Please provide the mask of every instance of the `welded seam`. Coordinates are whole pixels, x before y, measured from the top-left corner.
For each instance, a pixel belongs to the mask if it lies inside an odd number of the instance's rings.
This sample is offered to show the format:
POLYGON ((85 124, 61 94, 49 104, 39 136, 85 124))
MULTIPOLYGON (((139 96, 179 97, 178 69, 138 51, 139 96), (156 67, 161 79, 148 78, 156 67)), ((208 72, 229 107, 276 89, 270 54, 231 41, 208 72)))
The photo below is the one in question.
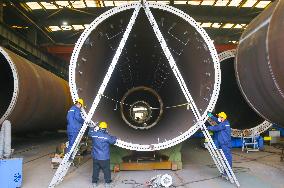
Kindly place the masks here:
MULTIPOLYGON (((272 66, 270 62, 269 50, 269 46, 268 42, 270 27, 271 27, 273 26, 269 25, 267 31, 267 36, 265 41, 266 45, 266 50, 265 48, 266 52, 267 62, 269 69, 269 71, 275 86, 279 92, 283 99, 284 99, 284 94, 279 85, 277 80, 276 79, 272 69, 272 66)), ((274 15, 275 11, 277 10, 280 5, 281 1, 278 1, 278 2, 274 10, 273 11, 272 15, 274 15)))
MULTIPOLYGON (((248 137, 249 136, 256 134, 260 134, 262 133, 272 126, 273 124, 266 120, 260 124, 255 127, 249 129, 245 129, 247 130, 248 137)), ((228 50, 218 54, 220 61, 220 63, 230 58, 235 58, 236 54, 236 50, 234 49, 232 50, 228 50)), ((232 128, 231 136, 236 137, 242 137, 243 130, 235 129, 232 128)), ((250 108, 250 105, 249 106, 250 108)))
POLYGON ((248 34, 243 38, 241 40, 240 38, 239 45, 244 41, 250 37, 259 30, 264 27, 268 24, 269 24, 272 16, 269 17, 261 24, 248 34))

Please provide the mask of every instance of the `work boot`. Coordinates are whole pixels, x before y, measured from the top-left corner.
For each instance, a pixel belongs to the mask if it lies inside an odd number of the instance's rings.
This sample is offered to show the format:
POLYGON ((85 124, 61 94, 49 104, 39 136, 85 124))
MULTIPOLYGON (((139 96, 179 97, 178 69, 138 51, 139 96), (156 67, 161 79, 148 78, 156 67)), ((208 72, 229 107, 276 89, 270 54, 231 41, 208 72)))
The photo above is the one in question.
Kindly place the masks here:
POLYGON ((229 179, 226 173, 222 173, 221 176, 221 177, 227 180, 229 180, 229 179))
POLYGON ((105 188, 112 188, 113 187, 111 183, 105 183, 105 188))
POLYGON ((92 183, 93 188, 98 188, 99 187, 98 183, 92 183))

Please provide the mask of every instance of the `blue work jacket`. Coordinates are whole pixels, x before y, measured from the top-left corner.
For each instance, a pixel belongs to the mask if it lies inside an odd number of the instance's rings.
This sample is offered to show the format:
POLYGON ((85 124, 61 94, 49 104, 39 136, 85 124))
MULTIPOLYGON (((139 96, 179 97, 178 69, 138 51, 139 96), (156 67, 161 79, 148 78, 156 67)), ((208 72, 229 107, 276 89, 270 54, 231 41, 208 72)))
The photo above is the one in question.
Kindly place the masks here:
POLYGON ((109 135, 107 131, 103 129, 99 129, 98 131, 94 131, 94 128, 90 128, 89 131, 89 136, 92 137, 92 157, 97 160, 106 160, 110 159, 110 144, 115 144, 117 140, 117 138, 113 136, 109 135))
POLYGON ((211 126, 207 127, 208 130, 211 131, 215 132, 217 135, 217 140, 219 145, 231 145, 231 131, 230 124, 228 120, 226 120, 223 122, 219 122, 217 118, 213 116, 210 118, 218 124, 219 125, 211 126))
POLYGON ((73 105, 70 109, 67 114, 67 123, 68 121, 67 128, 67 132, 70 133, 77 133, 79 132, 81 128, 83 123, 84 123, 84 120, 81 115, 81 109, 79 108, 75 105, 73 105))

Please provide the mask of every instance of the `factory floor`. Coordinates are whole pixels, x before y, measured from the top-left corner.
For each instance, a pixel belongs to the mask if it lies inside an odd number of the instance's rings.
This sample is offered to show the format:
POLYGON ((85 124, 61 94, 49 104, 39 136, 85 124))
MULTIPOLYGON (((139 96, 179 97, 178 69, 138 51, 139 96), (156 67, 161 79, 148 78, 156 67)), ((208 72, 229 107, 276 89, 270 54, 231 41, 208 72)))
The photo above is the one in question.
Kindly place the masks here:
MULTIPOLYGON (((217 169, 212 166, 213 162, 206 150, 201 147, 200 140, 191 139, 183 143, 182 155, 183 161, 183 169, 178 171, 159 170, 151 171, 125 171, 112 174, 113 182, 113 187, 121 188, 144 187, 144 183, 156 175, 168 173, 172 176, 175 187, 198 188, 208 187, 213 188, 230 188, 235 186, 219 176, 217 169)), ((247 188, 251 188, 255 187, 260 188, 284 188, 284 162, 280 162, 280 155, 278 154, 282 151, 271 146, 265 146, 265 151, 246 153, 241 151, 241 149, 233 149, 233 166, 237 177, 242 187, 247 188)), ((23 183, 22 188, 47 188, 50 181, 55 171, 51 167, 49 155, 54 152, 57 144, 61 143, 64 139, 64 135, 56 136, 52 136, 48 135, 35 137, 27 141, 19 140, 14 144, 15 152, 15 157, 24 157, 23 172, 23 183)), ((77 168, 72 167, 62 183, 57 188, 91 188, 92 161, 91 158, 87 158, 82 165, 77 168)), ((103 175, 100 173, 100 183, 99 187, 103 187, 103 175)))

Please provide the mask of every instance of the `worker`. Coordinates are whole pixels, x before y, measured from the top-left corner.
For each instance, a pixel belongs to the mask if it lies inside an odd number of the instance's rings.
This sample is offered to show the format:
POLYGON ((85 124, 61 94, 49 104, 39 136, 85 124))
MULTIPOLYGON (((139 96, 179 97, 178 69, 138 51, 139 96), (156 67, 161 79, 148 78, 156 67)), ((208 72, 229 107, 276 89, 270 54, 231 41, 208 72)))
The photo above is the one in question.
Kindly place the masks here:
POLYGON ((67 151, 68 153, 71 149, 81 128, 83 123, 84 123, 84 120, 81 115, 81 110, 84 104, 84 103, 83 99, 78 99, 75 101, 75 105, 73 105, 70 109, 67 114, 67 123, 68 121, 67 128, 67 134, 69 143, 68 146, 67 151))
POLYGON ((100 169, 102 169, 103 173, 104 173, 105 187, 110 187, 111 182, 112 182, 111 178, 110 163, 110 144, 115 144, 117 140, 117 138, 113 136, 110 135, 107 131, 108 124, 105 122, 100 122, 99 124, 99 128, 96 132, 95 128, 94 128, 90 126, 89 133, 89 135, 92 139, 92 150, 93 166, 93 170, 92 181, 93 187, 97 187, 98 186, 98 182, 100 169))
POLYGON ((213 115, 212 113, 208 113, 208 115, 211 119, 217 123, 217 125, 213 126, 209 126, 207 129, 216 133, 217 135, 217 148, 222 150, 230 166, 232 167, 232 163, 231 144, 231 130, 229 121, 227 120, 227 116, 225 112, 221 112, 217 115, 218 117, 218 118, 214 116, 213 115))

